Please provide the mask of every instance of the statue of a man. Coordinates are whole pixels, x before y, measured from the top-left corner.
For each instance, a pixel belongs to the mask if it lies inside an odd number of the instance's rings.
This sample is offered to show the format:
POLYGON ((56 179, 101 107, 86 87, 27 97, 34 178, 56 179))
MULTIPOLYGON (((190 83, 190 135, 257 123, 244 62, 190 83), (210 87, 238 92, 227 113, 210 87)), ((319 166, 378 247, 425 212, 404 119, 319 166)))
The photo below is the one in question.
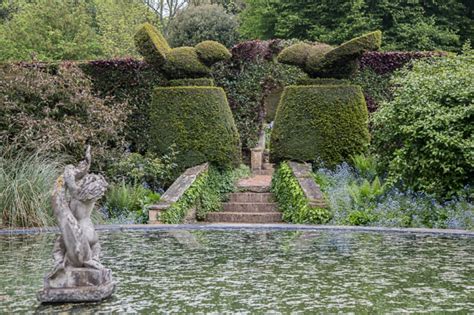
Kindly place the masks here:
POLYGON ((57 179, 52 196, 52 205, 61 233, 55 242, 53 252, 55 265, 52 272, 45 277, 45 288, 38 296, 41 302, 58 302, 95 301, 103 299, 111 294, 115 286, 112 281, 111 272, 99 262, 100 248, 96 231, 90 217, 96 201, 104 195, 108 184, 102 175, 88 174, 91 162, 90 146, 86 151, 85 160, 81 161, 78 166, 67 165, 63 174, 57 179))

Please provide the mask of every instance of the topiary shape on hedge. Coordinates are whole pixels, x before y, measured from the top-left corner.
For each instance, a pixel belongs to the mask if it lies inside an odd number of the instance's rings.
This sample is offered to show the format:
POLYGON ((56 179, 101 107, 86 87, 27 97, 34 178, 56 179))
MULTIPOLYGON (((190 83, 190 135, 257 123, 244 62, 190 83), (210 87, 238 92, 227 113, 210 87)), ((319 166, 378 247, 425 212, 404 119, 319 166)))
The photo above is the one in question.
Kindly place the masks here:
POLYGON ((360 87, 353 85, 316 85, 312 86, 290 86, 285 88, 277 111, 273 130, 271 135, 270 156, 273 162, 279 162, 285 160, 309 161, 328 167, 332 167, 350 158, 350 156, 364 152, 369 144, 368 119, 368 114, 364 97, 360 87))
POLYGON ((335 48, 325 44, 319 44, 313 45, 305 43, 298 43, 284 49, 278 56, 278 61, 285 64, 295 65, 299 67, 311 77, 332 78, 348 78, 356 71, 358 66, 357 59, 366 51, 378 50, 381 45, 382 32, 375 31, 353 39, 335 48))
POLYGON ((231 58, 231 54, 226 47, 219 43, 214 41, 204 41, 193 47, 185 47, 171 48, 161 33, 149 23, 145 23, 135 35, 135 42, 137 49, 142 55, 147 62, 162 70, 169 79, 196 78, 209 77, 211 72, 210 66, 217 62, 231 58))
POLYGON ((240 139, 224 90, 217 87, 191 86, 182 87, 155 87, 150 114, 150 139, 151 137, 150 150, 160 154, 166 154, 171 146, 175 145, 177 152, 177 159, 180 170, 206 162, 210 162, 222 168, 237 166, 240 162, 241 154, 240 139))

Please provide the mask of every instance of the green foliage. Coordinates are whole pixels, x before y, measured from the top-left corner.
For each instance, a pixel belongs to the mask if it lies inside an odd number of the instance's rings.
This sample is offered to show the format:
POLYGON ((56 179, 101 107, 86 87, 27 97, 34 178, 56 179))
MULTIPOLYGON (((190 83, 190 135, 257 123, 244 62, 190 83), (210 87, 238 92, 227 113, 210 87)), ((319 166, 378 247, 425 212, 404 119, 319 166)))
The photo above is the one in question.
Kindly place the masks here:
POLYGON ((272 179, 272 190, 277 200, 279 207, 283 213, 283 220, 287 222, 296 223, 304 223, 319 224, 328 222, 331 217, 330 213, 327 209, 321 208, 311 207, 291 169, 285 161, 279 167, 272 179))
POLYGON ((209 210, 209 208, 218 204, 218 200, 211 191, 211 196, 209 196, 209 189, 207 186, 209 174, 206 172, 200 175, 188 189, 181 198, 163 213, 161 214, 160 219, 161 222, 169 224, 177 224, 182 223, 188 212, 193 207, 198 207, 198 205, 203 199, 206 210, 209 210))
POLYGON ((218 42, 214 41, 206 40, 196 45, 195 48, 200 60, 207 65, 211 65, 217 62, 227 60, 233 57, 226 47, 218 42))
POLYGON ((369 180, 373 180, 376 178, 378 165, 375 157, 371 155, 366 155, 361 154, 353 156, 352 155, 351 161, 352 159, 352 164, 354 168, 361 177, 369 180))
POLYGON ((176 158, 180 169, 208 162, 224 168, 240 164, 240 140, 223 88, 209 87, 161 87, 154 89, 153 104, 150 110, 150 119, 151 123, 150 134, 150 150, 162 155, 167 154, 170 146, 175 145, 178 152, 176 158))
POLYGON ((350 77, 354 74, 358 67, 357 59, 366 51, 379 50, 381 43, 381 31, 375 31, 350 40, 335 48, 325 44, 310 45, 305 43, 298 43, 286 48, 279 54, 278 58, 279 62, 298 66, 313 77, 342 78, 350 77))
POLYGON ((175 159, 176 152, 174 152, 172 147, 169 154, 159 157, 149 152, 143 156, 139 153, 128 153, 115 163, 107 170, 109 178, 110 178, 115 182, 123 182, 135 186, 140 185, 144 185, 156 191, 169 185, 174 178, 175 169, 177 165, 175 159))
POLYGON ((226 200, 228 195, 232 192, 236 191, 235 183, 238 179, 249 175, 250 171, 248 167, 241 165, 238 168, 221 170, 215 167, 211 166, 208 171, 200 175, 198 178, 185 193, 181 199, 170 207, 160 218, 161 222, 165 223, 174 224, 182 223, 188 212, 192 207, 196 208, 196 219, 203 220, 209 212, 220 211, 222 207, 222 202, 226 200))
POLYGON ((181 12, 171 21, 168 30, 168 39, 173 47, 184 46, 193 46, 202 41, 211 40, 219 42, 228 47, 232 47, 238 40, 239 36, 237 31, 238 25, 237 19, 234 15, 226 13, 222 7, 217 5, 204 5, 202 6, 192 6, 181 12))
POLYGON ((235 68, 231 65, 225 64, 219 64, 214 67, 213 72, 217 85, 223 87, 229 100, 237 128, 241 137, 243 148, 252 148, 256 145, 264 116, 264 97, 267 92, 265 82, 271 82, 273 86, 284 86, 292 84, 306 75, 297 68, 277 63, 261 61, 244 63, 241 68, 235 68))
POLYGON ((195 78, 193 79, 179 79, 169 80, 168 83, 169 86, 215 86, 215 83, 213 79, 209 78, 195 78))
POLYGON ((152 67, 142 62, 133 60, 117 60, 115 61, 99 61, 78 63, 78 67, 88 75, 92 82, 92 88, 95 94, 106 100, 108 106, 114 107, 118 104, 123 103, 127 103, 131 111, 127 117, 124 136, 132 151, 146 152, 149 136, 148 132, 149 126, 148 110, 150 106, 153 88, 158 85, 165 85, 166 81, 162 74, 152 67))
MULTIPOLYGON (((313 46, 307 43, 300 42, 285 48, 281 51, 277 58, 278 62, 285 64, 298 66, 303 65, 306 63, 309 54, 313 46)), ((314 50, 320 52, 322 55, 332 47, 328 45, 323 45, 320 49, 314 50)))
POLYGON ((389 182, 394 183, 401 181, 405 187, 443 196, 454 194, 470 184, 474 177, 473 136, 472 112, 474 108, 474 56, 472 50, 466 49, 464 55, 444 57, 433 60, 425 60, 416 62, 411 70, 405 69, 394 78, 393 83, 396 87, 393 100, 385 104, 373 117, 374 133, 374 148, 381 158, 383 166, 389 173, 389 182))
POLYGON ((131 56, 138 57, 139 55, 135 46, 134 36, 139 26, 148 21, 155 25, 159 25, 159 19, 145 4, 140 1, 132 0, 94 0, 95 8, 96 12, 95 19, 98 28, 98 32, 100 36, 99 41, 103 55, 109 57, 127 57, 131 56))
POLYGON ((0 147, 1 154, 0 157, 0 215, 3 225, 15 227, 38 227, 51 225, 54 221, 51 206, 51 195, 55 180, 61 172, 61 164, 54 160, 43 156, 37 153, 33 154, 19 153, 16 151, 11 151, 4 147, 0 147))
POLYGON ((210 68, 209 68, 199 60, 198 55, 195 48, 191 47, 181 47, 172 49, 168 53, 166 62, 163 68, 169 78, 187 78, 209 76, 210 74, 210 68))
POLYGON ((297 85, 341 85, 350 84, 350 80, 346 80, 327 78, 303 78, 297 82, 297 85))
POLYGON ((310 2, 306 1, 264 0, 247 0, 245 10, 240 14, 241 20, 241 26, 240 31, 245 38, 257 38, 266 39, 275 38, 309 40, 333 44, 345 41, 374 29, 379 29, 383 31, 385 49, 398 50, 448 50, 459 49, 462 42, 473 37, 474 31, 471 14, 473 6, 467 1, 452 0, 440 1, 374 0, 322 0, 310 2))
POLYGON ((113 184, 108 189, 105 198, 104 207, 108 217, 109 221, 114 222, 118 220, 120 222, 124 220, 132 220, 132 223, 137 223, 142 224, 147 222, 148 218, 148 206, 152 205, 159 201, 160 195, 150 190, 145 188, 141 185, 130 185, 123 182, 121 183, 113 184))
POLYGON ((144 58, 147 62, 153 65, 158 66, 164 64, 171 49, 166 40, 160 32, 152 25, 148 23, 144 23, 139 29, 134 36, 136 49, 144 58))
MULTIPOLYGON (((351 78, 351 82, 358 85, 362 87, 363 93, 377 104, 381 104, 392 99, 392 87, 391 82, 392 73, 383 74, 383 75, 375 73, 375 72, 369 69, 364 69, 366 70, 359 71, 351 78)), ((369 111, 375 111, 376 108, 369 108, 369 111)))
POLYGON ((90 81, 78 67, 68 63, 64 63, 54 68, 48 69, 33 65, 29 67, 24 67, 16 65, 7 66, 0 69, 0 143, 8 143, 29 151, 46 150, 53 154, 68 155, 71 162, 79 161, 83 156, 84 149, 87 143, 92 146, 94 161, 94 167, 100 169, 106 166, 115 155, 117 150, 121 151, 124 141, 122 133, 128 112, 127 104, 116 102, 113 109, 107 105, 106 100, 96 97, 93 92, 90 81))
POLYGON ((285 88, 276 115, 271 141, 271 159, 276 162, 288 159, 300 161, 310 161, 332 167, 348 159, 354 154, 363 153, 367 148, 369 141, 367 109, 360 87, 349 85, 324 85, 322 86, 292 86, 285 88))
POLYGON ((92 6, 89 2, 68 0, 35 0, 22 3, 18 11, 0 26, 0 61, 13 61, 34 59, 47 61, 54 60, 81 60, 99 58, 102 54, 99 37, 94 28, 94 21, 90 11, 92 6))

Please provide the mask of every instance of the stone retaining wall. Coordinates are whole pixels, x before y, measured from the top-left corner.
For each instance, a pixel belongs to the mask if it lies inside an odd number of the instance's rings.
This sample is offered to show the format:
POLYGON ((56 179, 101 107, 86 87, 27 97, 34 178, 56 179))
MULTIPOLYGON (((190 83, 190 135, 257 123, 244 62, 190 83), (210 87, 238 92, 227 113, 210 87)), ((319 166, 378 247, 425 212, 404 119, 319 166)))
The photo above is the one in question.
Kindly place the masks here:
MULTIPOLYGON (((161 197, 159 203, 149 207, 149 224, 157 224, 161 223, 159 220, 160 214, 168 209, 173 203, 177 202, 192 185, 199 176, 204 172, 208 170, 208 162, 188 169, 180 176, 174 182, 168 189, 161 197)), ((185 223, 191 223, 195 221, 195 209, 190 209, 190 211, 185 219, 185 223)))
POLYGON ((308 163, 299 163, 291 161, 288 164, 297 180, 305 195, 307 199, 310 206, 313 207, 326 208, 327 206, 324 200, 322 193, 318 184, 316 183, 312 174, 312 165, 308 163))

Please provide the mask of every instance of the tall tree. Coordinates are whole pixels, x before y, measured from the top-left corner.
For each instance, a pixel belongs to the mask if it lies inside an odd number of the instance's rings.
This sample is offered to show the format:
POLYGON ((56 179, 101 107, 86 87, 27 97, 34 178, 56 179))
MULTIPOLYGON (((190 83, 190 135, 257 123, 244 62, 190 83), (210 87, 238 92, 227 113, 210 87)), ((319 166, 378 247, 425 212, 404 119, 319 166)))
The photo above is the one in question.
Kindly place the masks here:
POLYGON ((133 37, 137 29, 142 23, 149 22, 155 25, 159 26, 159 17, 155 14, 140 0, 94 0, 96 9, 96 23, 98 28, 99 38, 99 42, 104 56, 109 57, 139 56, 136 50, 133 37))
POLYGON ((63 0, 37 0, 33 2, 24 4, 21 9, 2 25, 0 31, 0 61, 23 60, 30 60, 34 58, 40 60, 68 60, 93 59, 103 55, 99 42, 99 38, 94 27, 90 3, 85 1, 63 0))

